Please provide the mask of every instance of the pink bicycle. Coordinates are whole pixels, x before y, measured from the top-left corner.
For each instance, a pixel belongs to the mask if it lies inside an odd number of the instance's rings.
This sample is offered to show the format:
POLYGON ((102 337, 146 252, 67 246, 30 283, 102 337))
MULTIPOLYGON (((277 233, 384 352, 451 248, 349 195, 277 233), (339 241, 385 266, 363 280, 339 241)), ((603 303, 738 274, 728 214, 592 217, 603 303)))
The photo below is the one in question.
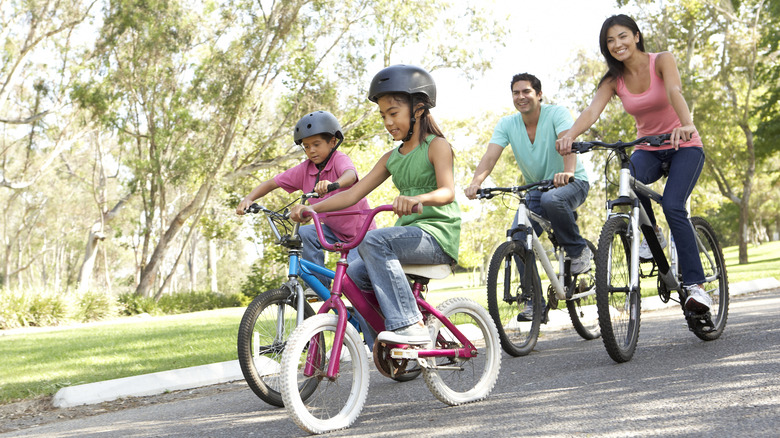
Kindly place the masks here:
MULTIPOLYGON (((328 244, 323 237, 319 219, 323 214, 312 213, 319 238, 326 250, 340 252, 330 298, 324 302, 317 314, 303 321, 288 338, 281 360, 281 392, 285 407, 297 425, 310 433, 322 433, 349 427, 358 418, 367 397, 369 382, 368 354, 356 329, 347 322, 348 314, 343 298, 347 298, 374 331, 384 331, 384 320, 377 300, 372 291, 360 290, 346 274, 348 252, 357 247, 364 237, 372 218, 380 211, 392 211, 392 205, 384 205, 371 210, 355 212, 333 212, 326 215, 365 214, 369 217, 353 242, 328 244), (300 391, 313 386, 317 386, 314 391, 300 391)), ((450 406, 481 400, 491 392, 498 378, 501 356, 498 334, 494 322, 483 307, 472 300, 461 297, 451 298, 435 308, 422 298, 429 280, 445 278, 451 273, 449 265, 405 265, 404 270, 412 284, 412 290, 430 333, 432 342, 429 346, 416 346, 385 344, 376 341, 373 347, 373 360, 380 373, 394 378, 409 372, 422 372, 427 385, 436 398, 450 406)))

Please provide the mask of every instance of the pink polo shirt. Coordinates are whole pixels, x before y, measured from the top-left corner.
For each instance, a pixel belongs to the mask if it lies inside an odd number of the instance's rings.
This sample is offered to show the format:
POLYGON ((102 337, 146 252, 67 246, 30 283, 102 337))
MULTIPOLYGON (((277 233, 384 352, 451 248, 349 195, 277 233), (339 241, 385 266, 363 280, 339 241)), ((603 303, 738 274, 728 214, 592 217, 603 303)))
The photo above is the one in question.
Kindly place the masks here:
MULTIPOLYGON (((307 193, 313 191, 318 171, 316 165, 309 159, 275 176, 274 180, 278 186, 290 193, 301 190, 307 193)), ((356 214, 322 218, 322 223, 326 225, 338 236, 341 241, 349 241, 353 239, 357 231, 365 223, 365 216, 356 214)), ((320 180, 336 181, 343 173, 350 169, 357 172, 350 158, 343 152, 336 150, 320 174, 320 180)), ((349 211, 369 209, 369 204, 365 198, 354 205, 341 211, 349 211)), ((321 198, 313 198, 309 200, 309 204, 315 204, 348 188, 341 188, 335 191, 326 194, 321 198)), ((376 225, 373 221, 369 229, 375 229, 376 225)))
MULTIPOLYGON (((619 77, 617 81, 616 92, 622 102, 625 111, 635 117, 637 132, 637 138, 645 136, 666 134, 671 133, 674 128, 682 126, 676 113, 669 101, 663 81, 656 73, 655 64, 657 53, 648 53, 650 58, 649 66, 651 79, 650 88, 639 94, 632 94, 627 90, 623 77, 619 77)), ((702 147, 702 141, 697 131, 688 142, 681 143, 679 147, 702 147)), ((654 151, 672 149, 671 145, 656 147, 644 145, 638 145, 635 149, 654 151)))

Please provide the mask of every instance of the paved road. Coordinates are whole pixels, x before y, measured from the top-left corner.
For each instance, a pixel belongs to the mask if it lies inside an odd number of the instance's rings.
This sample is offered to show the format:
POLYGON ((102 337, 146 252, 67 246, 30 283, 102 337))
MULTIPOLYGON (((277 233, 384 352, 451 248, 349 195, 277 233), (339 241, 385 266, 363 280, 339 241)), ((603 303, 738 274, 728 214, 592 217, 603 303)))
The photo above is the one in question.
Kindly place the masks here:
MULTIPOLYGON (((608 356, 600 340, 582 341, 573 330, 543 334, 534 353, 520 359, 504 355, 498 384, 489 398, 481 402, 458 407, 447 407, 433 397, 422 380, 397 384, 372 371, 368 400, 362 414, 351 428, 327 436, 379 436, 398 437, 416 435, 429 437, 478 436, 505 437, 654 436, 778 436, 780 424, 780 290, 733 298, 726 332, 719 340, 704 343, 689 332, 678 308, 643 313, 639 345, 632 362, 617 365, 608 356)), ((204 396, 121 410, 27 429, 2 436, 102 437, 197 436, 220 437, 293 437, 306 436, 287 416, 286 411, 265 405, 242 382, 223 385, 221 391, 204 396)))

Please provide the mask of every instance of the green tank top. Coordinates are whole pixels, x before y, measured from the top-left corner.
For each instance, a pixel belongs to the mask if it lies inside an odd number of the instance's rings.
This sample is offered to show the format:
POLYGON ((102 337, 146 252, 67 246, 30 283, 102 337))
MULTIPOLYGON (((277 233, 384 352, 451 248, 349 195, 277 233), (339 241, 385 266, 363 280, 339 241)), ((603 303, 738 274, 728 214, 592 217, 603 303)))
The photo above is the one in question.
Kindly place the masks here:
MULTIPOLYGON (((426 138, 424 142, 409 153, 404 155, 399 152, 400 147, 393 150, 385 166, 392 176, 393 183, 403 196, 414 196, 433 191, 438 188, 433 164, 429 160, 428 154, 430 143, 435 136, 431 134, 426 138)), ((461 219, 459 205, 455 200, 449 204, 442 206, 424 206, 422 214, 415 214, 403 216, 398 219, 395 226, 414 226, 420 228, 430 234, 439 244, 447 255, 458 261, 459 242, 461 219)))

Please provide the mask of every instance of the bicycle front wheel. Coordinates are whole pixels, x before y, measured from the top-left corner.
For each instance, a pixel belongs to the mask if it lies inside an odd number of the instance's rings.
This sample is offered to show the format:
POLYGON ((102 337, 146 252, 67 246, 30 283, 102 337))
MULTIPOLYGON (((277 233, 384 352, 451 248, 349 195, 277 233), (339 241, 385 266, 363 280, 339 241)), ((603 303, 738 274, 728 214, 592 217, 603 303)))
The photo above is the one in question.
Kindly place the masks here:
POLYGON ((502 348, 509 354, 516 357, 526 355, 531 352, 537 342, 543 309, 541 283, 532 252, 526 250, 519 242, 508 241, 501 244, 493 255, 489 266, 487 283, 488 309, 497 329, 502 348))
MULTIPOLYGON (((289 289, 281 288, 267 291, 257 296, 250 304, 244 313, 239 328, 237 342, 238 360, 245 380, 255 394, 265 402, 278 407, 284 407, 280 389, 280 366, 282 354, 288 338, 297 325, 297 309, 289 289)), ((312 393, 317 382, 313 380, 301 386, 302 397, 306 398, 312 393)), ((309 304, 304 303, 304 318, 308 318, 315 313, 309 304)))
POLYGON ((282 394, 286 409, 295 423, 309 433, 319 434, 349 427, 357 418, 362 410, 368 393, 369 377, 368 359, 364 344, 356 329, 348 322, 341 346, 341 354, 337 358, 332 354, 338 317, 331 314, 319 314, 308 319, 297 328, 290 337, 282 358, 281 384, 282 394), (314 394, 306 400, 302 398, 298 388, 311 378, 319 381, 314 394), (333 379, 328 378, 327 373, 329 362, 333 360, 339 360, 339 371, 333 379), (319 353, 309 358, 308 350, 316 345, 318 351, 326 352, 324 358, 319 353), (306 373, 306 366, 311 367, 311 374, 306 373))
POLYGON ((691 222, 702 245, 699 249, 699 253, 705 277, 704 289, 711 297, 713 304, 710 310, 711 320, 714 326, 711 330, 694 330, 695 335, 705 341, 714 340, 720 337, 725 327, 728 315, 729 295, 729 288, 725 263, 720 245, 713 229, 707 221, 700 217, 692 217, 691 222))
POLYGON ((601 232, 596 259, 596 296, 599 322, 602 338, 607 351, 613 360, 620 363, 628 361, 632 358, 637 345, 640 323, 640 289, 638 284, 635 290, 631 288, 630 270, 631 252, 631 241, 628 231, 628 220, 623 217, 615 216, 607 220, 601 232))
POLYGON ((598 313, 596 303, 595 270, 595 261, 597 254, 597 248, 591 241, 585 240, 594 257, 591 261, 591 267, 590 271, 578 275, 574 280, 576 283, 573 293, 579 298, 574 298, 566 301, 567 308, 569 313, 572 324, 578 334, 585 340, 590 340, 598 338, 601 334, 599 328, 598 313))
MULTIPOLYGON (((456 405, 481 400, 491 392, 496 383, 500 367, 501 355, 497 330, 489 315, 482 306, 472 300, 462 297, 450 298, 437 308, 473 344, 477 351, 476 357, 467 358, 459 357, 434 357, 427 359, 435 363, 435 367, 429 368, 423 367, 423 373, 426 384, 437 399, 449 405, 456 405)), ((437 348, 444 349, 462 348, 463 344, 454 335, 438 318, 429 315, 428 324, 435 336, 437 348)))

